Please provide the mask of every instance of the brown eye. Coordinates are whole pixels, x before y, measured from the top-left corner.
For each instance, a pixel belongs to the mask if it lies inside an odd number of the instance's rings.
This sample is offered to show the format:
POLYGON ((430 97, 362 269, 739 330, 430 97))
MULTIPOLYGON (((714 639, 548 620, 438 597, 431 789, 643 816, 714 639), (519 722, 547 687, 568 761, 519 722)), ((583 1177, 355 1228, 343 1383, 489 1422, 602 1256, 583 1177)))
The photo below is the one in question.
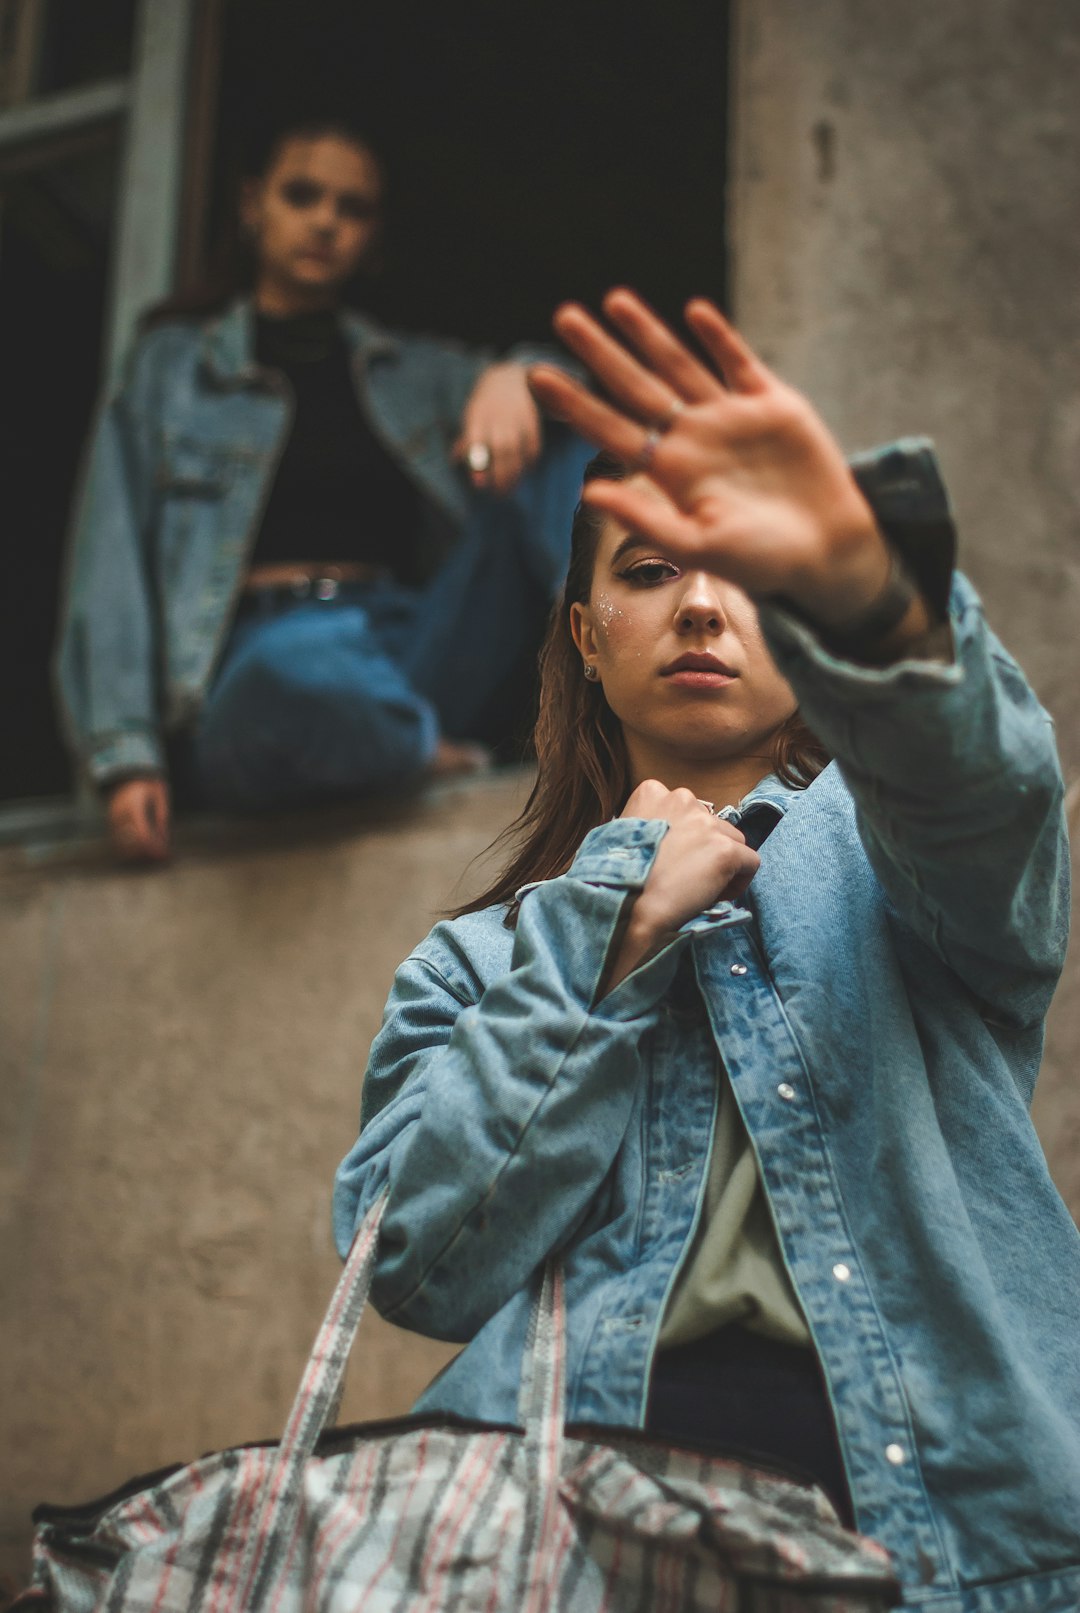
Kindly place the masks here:
POLYGON ((338 211, 341 216, 350 220, 360 222, 369 222, 377 216, 378 204, 375 199, 358 193, 343 193, 338 200, 338 211))
POLYGON ((281 194, 286 203, 296 209, 303 210, 316 206, 322 195, 322 187, 309 180, 293 179, 282 185, 281 194))
POLYGON ((661 560, 646 560, 638 563, 619 573, 620 579, 638 587, 647 587, 654 586, 677 575, 677 569, 668 562, 661 560))

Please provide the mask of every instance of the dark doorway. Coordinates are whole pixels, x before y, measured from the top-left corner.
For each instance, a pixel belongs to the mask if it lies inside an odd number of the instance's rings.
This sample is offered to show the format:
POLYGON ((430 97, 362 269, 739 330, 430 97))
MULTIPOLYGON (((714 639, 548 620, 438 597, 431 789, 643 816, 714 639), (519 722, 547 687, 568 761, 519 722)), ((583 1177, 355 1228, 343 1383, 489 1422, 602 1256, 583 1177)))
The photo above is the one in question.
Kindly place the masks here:
POLYGON ((723 298, 725 283, 724 199, 728 7, 694 0, 589 4, 587 0, 474 0, 467 5, 411 0, 376 7, 347 0, 232 0, 226 9, 215 209, 219 228, 231 204, 238 148, 251 126, 320 104, 361 122, 381 148, 390 172, 387 270, 368 298, 372 310, 394 324, 498 344, 547 335, 551 309, 568 295, 592 301, 613 282, 632 282, 670 316, 695 292, 723 298))
MULTIPOLYGON (((116 118, 93 127, 62 128, 21 145, 6 144, 0 154, 0 504, 5 540, 5 577, 0 596, 0 800, 60 794, 71 787, 71 767, 61 738, 50 678, 64 540, 74 482, 102 373, 110 258, 117 214, 122 128, 116 118)), ((19 96, 51 97, 131 71, 135 0, 50 0, 41 10, 42 25, 32 71, 19 96)))
POLYGON ((0 588, 0 644, 4 693, 0 708, 0 799, 61 794, 71 786, 71 768, 61 739, 50 678, 64 539, 73 487, 100 377, 107 275, 118 176, 119 130, 106 130, 85 140, 84 148, 20 172, 0 175, 0 348, 5 357, 0 377, 0 483, 5 533, 7 586, 0 588))

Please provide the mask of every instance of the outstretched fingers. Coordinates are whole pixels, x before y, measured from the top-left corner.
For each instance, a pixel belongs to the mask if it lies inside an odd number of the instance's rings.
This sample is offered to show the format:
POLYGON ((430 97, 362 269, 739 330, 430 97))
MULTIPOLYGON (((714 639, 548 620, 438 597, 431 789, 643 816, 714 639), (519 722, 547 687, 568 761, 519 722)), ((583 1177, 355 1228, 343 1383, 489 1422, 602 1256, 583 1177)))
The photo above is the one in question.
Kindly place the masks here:
POLYGON ((659 500, 655 494, 627 482, 618 482, 598 478, 587 482, 582 495, 583 501, 605 512, 628 530, 651 539, 675 552, 697 553, 701 546, 699 525, 665 500, 659 500))
POLYGON ((625 288, 618 288, 609 292, 602 301, 605 314, 644 359, 653 373, 669 384, 678 396, 688 402, 707 402, 715 399, 722 389, 722 383, 686 346, 637 294, 625 288))
POLYGON ((586 309, 577 304, 565 304, 556 311, 553 320, 555 330, 565 344, 579 357, 609 394, 639 420, 649 423, 667 423, 679 406, 693 400, 692 395, 685 395, 670 381, 660 378, 608 332, 586 309))
POLYGON ((772 378, 769 370, 756 356, 712 302, 704 298, 694 298, 686 306, 685 314, 687 322, 722 374, 729 390, 745 394, 760 392, 766 388, 772 378))
POLYGON ((538 365, 529 369, 529 385, 538 403, 556 418, 564 421, 597 447, 606 448, 628 464, 636 462, 643 453, 648 437, 646 429, 588 391, 579 383, 552 366, 538 365))

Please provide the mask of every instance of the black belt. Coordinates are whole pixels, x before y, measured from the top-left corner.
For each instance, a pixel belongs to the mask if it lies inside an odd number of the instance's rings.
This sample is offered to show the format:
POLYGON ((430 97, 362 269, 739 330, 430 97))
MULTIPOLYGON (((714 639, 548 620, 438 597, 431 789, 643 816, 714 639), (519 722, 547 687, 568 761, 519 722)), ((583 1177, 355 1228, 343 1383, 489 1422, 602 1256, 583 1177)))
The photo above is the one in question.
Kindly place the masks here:
POLYGON ((343 590, 358 586, 367 586, 379 582, 392 580, 393 574, 388 568, 372 565, 361 575, 354 575, 344 579, 328 576, 317 576, 297 579, 292 582, 248 585, 241 594, 238 608, 263 608, 310 600, 329 602, 339 597, 343 590))

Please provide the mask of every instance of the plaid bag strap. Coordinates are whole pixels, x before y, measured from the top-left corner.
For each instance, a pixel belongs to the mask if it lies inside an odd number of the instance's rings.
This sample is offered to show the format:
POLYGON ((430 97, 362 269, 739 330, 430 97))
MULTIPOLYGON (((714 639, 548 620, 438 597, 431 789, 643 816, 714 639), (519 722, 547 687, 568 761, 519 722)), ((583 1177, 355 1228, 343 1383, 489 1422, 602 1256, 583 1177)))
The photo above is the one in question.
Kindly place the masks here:
POLYGON ((538 1502, 531 1539, 525 1541, 524 1590, 522 1613, 540 1613, 549 1606, 552 1588, 556 1581, 551 1572, 559 1518, 559 1493, 565 1413, 566 1327, 564 1281, 561 1265, 549 1260, 544 1268, 540 1292, 531 1316, 519 1396, 519 1419, 526 1429, 526 1459, 531 1471, 532 1488, 538 1502))
POLYGON ((388 1187, 368 1212, 356 1234, 341 1275, 312 1350, 249 1534, 243 1566, 233 1585, 233 1596, 221 1613, 248 1613, 260 1604, 284 1545, 290 1540, 299 1510, 305 1464, 313 1453, 320 1434, 331 1422, 341 1399, 348 1360, 371 1286, 380 1227, 389 1195, 388 1187))
MULTIPOLYGON (((248 1534, 243 1564, 226 1597, 215 1604, 215 1613, 253 1613, 273 1587, 278 1566, 285 1559, 299 1520, 305 1466, 340 1400, 349 1356, 370 1289, 380 1229, 389 1194, 388 1188, 372 1206, 357 1232, 309 1360, 248 1534)), ((530 1321, 518 1411, 526 1431, 526 1456, 538 1502, 531 1539, 525 1543, 525 1574, 522 1613, 540 1613, 548 1606, 552 1583, 548 1570, 558 1513, 565 1393, 565 1303, 562 1268, 551 1261, 545 1267, 540 1290, 530 1321)))

